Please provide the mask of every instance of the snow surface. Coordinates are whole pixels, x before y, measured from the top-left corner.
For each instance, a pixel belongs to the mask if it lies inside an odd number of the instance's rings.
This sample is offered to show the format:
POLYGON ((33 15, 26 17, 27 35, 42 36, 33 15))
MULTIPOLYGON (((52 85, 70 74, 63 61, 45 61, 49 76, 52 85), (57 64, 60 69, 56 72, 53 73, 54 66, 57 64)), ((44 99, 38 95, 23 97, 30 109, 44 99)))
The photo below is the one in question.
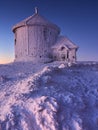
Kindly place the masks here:
POLYGON ((80 62, 71 66, 69 66, 66 64, 58 62, 53 63, 43 64, 21 63, 15 63, 0 65, 0 130, 98 130, 98 63, 94 62, 80 62))

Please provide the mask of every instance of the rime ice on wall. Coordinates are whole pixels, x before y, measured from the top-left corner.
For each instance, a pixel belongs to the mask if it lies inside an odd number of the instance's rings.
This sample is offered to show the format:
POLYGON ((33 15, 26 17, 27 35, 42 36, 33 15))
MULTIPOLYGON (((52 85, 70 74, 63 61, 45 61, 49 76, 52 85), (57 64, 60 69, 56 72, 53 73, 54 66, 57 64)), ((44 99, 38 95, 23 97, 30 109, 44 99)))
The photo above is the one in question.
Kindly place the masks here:
MULTIPOLYGON (((54 50, 51 48, 55 45, 56 45, 59 38, 60 30, 60 28, 56 25, 50 22, 43 17, 44 16, 39 15, 38 11, 39 10, 35 9, 35 14, 29 17, 21 22, 17 24, 13 27, 13 31, 15 34, 15 61, 24 61, 41 62, 49 62, 55 60, 61 60, 68 61, 69 58, 71 62, 75 62, 76 60, 76 55, 77 45, 76 47, 75 45, 73 49, 73 44, 72 42, 71 44, 67 42, 68 44, 67 46, 66 41, 65 39, 63 44, 68 48, 68 52, 69 50, 73 50, 69 52, 71 54, 69 55, 67 54, 67 50, 63 51, 63 54, 59 54, 59 49, 57 52, 56 59, 54 55, 54 50), (72 47, 67 47, 70 46, 72 47), (62 55, 64 56, 59 56, 62 55), (72 55, 71 57, 69 56, 72 55), (68 58, 65 58, 66 57, 68 58)), ((66 37, 64 38, 66 39, 66 37)))

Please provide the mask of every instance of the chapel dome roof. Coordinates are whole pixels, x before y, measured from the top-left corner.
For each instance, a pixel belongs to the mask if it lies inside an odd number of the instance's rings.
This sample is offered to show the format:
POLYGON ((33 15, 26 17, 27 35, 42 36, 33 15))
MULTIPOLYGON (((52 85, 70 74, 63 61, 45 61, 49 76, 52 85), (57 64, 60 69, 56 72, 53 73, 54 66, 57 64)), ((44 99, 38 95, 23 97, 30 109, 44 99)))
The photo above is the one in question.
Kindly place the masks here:
POLYGON ((12 29, 14 33, 15 29, 16 29, 23 26, 32 25, 30 26, 39 25, 43 25, 49 27, 55 28, 58 32, 60 32, 60 28, 55 24, 49 21, 38 13, 38 9, 36 7, 35 10, 35 14, 31 16, 20 22, 14 26, 13 25, 13 29, 12 29))

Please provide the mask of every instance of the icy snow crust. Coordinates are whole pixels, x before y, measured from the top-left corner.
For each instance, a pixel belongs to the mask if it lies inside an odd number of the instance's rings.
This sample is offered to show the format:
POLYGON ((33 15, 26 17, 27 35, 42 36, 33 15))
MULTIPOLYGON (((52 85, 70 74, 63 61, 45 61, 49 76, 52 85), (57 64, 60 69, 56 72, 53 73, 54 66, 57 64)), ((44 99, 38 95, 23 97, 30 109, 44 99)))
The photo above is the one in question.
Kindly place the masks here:
POLYGON ((98 130, 98 63, 79 63, 69 67, 66 64, 62 63, 43 64, 35 65, 31 63, 11 63, 13 64, 0 65, 0 130, 98 130))

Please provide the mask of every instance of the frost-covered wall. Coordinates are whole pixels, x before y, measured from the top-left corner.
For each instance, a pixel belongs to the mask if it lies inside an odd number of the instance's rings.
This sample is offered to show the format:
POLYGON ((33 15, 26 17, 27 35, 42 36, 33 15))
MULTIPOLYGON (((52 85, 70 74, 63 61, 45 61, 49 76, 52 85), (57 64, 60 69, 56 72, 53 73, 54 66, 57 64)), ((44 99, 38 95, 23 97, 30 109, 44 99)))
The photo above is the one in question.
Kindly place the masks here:
POLYGON ((65 47, 62 51, 62 47, 60 48, 53 49, 53 59, 59 61, 68 61, 68 51, 65 47))
POLYGON ((15 61, 20 61, 25 59, 25 58, 28 54, 28 40, 27 27, 22 27, 17 29, 16 28, 15 35, 15 42, 14 40, 15 44, 15 61))
POLYGON ((59 61, 71 62, 73 62, 71 63, 76 62, 76 50, 77 52, 76 48, 68 49, 63 46, 55 48, 52 49, 53 55, 53 60, 56 61, 54 60, 59 61))
POLYGON ((15 34, 15 61, 31 61, 36 62, 40 61, 41 62, 45 62, 45 61, 47 62, 51 60, 51 46, 55 43, 58 36, 58 31, 56 29, 48 27, 49 26, 38 26, 34 25, 36 26, 26 26, 16 29, 15 34))
POLYGON ((29 49, 28 53, 29 52, 28 56, 32 57, 33 62, 34 61, 47 62, 51 60, 51 46, 55 44, 53 43, 55 43, 58 36, 58 31, 53 28, 51 28, 47 26, 29 26, 28 29, 28 43, 29 49))
POLYGON ((77 58, 76 57, 76 49, 71 49, 69 52, 69 61, 71 62, 75 62, 77 58))

